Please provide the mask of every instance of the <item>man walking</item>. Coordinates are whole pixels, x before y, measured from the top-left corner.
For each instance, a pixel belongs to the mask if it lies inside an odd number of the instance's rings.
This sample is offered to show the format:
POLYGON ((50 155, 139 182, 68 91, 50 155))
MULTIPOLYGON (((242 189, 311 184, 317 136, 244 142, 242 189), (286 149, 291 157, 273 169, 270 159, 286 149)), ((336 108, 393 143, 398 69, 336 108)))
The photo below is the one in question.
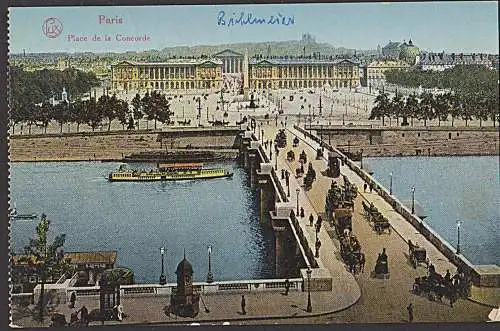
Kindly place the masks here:
POLYGON ((244 295, 243 294, 241 300, 241 304, 242 314, 245 315, 246 313, 246 309, 245 311, 246 304, 244 295))
POLYGON ((311 214, 309 218, 311 228, 313 226, 314 218, 312 214, 311 214))
POLYGON ((407 308, 408 312, 408 320, 411 324, 413 321, 413 307, 411 302, 407 308))

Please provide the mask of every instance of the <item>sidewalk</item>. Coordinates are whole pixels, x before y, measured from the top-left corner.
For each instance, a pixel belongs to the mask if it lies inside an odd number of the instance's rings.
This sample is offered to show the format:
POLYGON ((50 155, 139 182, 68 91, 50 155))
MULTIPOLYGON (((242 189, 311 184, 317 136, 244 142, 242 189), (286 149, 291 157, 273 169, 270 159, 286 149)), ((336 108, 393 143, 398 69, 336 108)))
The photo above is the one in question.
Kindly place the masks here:
MULTIPOLYGON (((116 321, 107 321, 104 325, 119 324, 133 324, 144 323, 167 324, 189 324, 195 322, 206 322, 241 321, 249 320, 270 319, 303 318, 328 314, 345 309, 345 297, 335 292, 311 292, 312 313, 308 313, 306 309, 307 305, 307 291, 291 290, 288 295, 284 295, 284 291, 268 292, 257 292, 207 295, 202 297, 199 304, 199 314, 193 318, 185 318, 172 315, 168 316, 164 312, 164 308, 169 305, 170 296, 149 296, 130 298, 122 298, 123 311, 128 315, 122 322, 116 321), (241 314, 241 294, 245 294, 246 306, 246 315, 241 314)), ((99 307, 99 297, 78 297, 74 310, 63 304, 56 306, 54 311, 64 314, 69 322, 70 314, 85 305, 90 311, 99 307)), ((14 320, 14 324, 26 327, 36 327, 40 326, 30 317, 23 318, 14 320)), ((94 321, 89 325, 100 325, 102 322, 94 321)))

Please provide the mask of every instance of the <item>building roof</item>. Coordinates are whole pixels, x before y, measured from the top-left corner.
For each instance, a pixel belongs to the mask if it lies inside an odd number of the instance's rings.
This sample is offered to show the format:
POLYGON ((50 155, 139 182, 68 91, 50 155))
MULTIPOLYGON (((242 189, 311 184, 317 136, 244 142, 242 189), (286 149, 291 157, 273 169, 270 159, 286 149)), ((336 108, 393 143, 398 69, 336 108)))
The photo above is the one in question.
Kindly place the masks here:
POLYGON ((491 62, 486 54, 459 54, 451 53, 453 54, 437 53, 422 53, 420 60, 420 65, 487 65, 491 63, 491 62))
POLYGON ((184 256, 184 258, 178 265, 176 270, 176 274, 179 275, 183 275, 187 274, 191 275, 193 274, 193 270, 192 265, 188 262, 186 258, 184 256))
POLYGON ((320 59, 298 58, 273 58, 269 59, 267 58, 265 59, 252 59, 248 62, 253 65, 265 64, 276 65, 290 65, 295 64, 299 65, 308 64, 338 64, 344 62, 348 62, 358 66, 359 62, 349 59, 337 59, 333 60, 327 59, 320 59))
POLYGON ((143 66, 147 66, 182 65, 200 65, 207 64, 222 65, 222 60, 210 58, 211 59, 169 59, 165 61, 159 62, 143 62, 127 60, 125 61, 121 61, 111 66, 129 65, 138 66, 138 65, 143 66))
POLYGON ((65 258, 71 259, 71 264, 85 264, 96 263, 115 264, 117 260, 117 251, 98 251, 92 252, 65 252, 64 254, 65 258))
POLYGON ((402 67, 408 67, 410 66, 406 63, 402 61, 390 60, 379 60, 371 62, 367 66, 367 68, 378 68, 393 67, 397 68, 402 67))
POLYGON ((222 51, 212 55, 214 57, 220 58, 221 57, 243 57, 244 55, 242 54, 229 49, 226 49, 222 51))
MULTIPOLYGON (((89 252, 64 252, 64 258, 68 258, 71 260, 70 264, 83 264, 96 263, 115 264, 117 260, 117 251, 91 251, 89 252)), ((19 260, 26 258, 27 254, 13 254, 12 257, 12 262, 15 264, 27 264, 27 262, 22 262, 19 260)))

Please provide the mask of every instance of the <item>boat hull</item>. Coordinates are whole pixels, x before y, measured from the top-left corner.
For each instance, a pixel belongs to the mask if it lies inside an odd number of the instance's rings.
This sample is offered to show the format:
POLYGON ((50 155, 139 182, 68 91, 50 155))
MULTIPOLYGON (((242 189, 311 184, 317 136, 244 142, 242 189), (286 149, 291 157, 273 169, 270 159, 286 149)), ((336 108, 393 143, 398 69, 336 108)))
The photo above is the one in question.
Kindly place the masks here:
POLYGON ((203 174, 187 175, 173 175, 163 174, 141 175, 119 176, 113 175, 113 173, 109 175, 108 180, 111 182, 146 182, 169 181, 197 180, 209 179, 222 178, 231 178, 233 175, 233 173, 224 172, 224 173, 203 174))

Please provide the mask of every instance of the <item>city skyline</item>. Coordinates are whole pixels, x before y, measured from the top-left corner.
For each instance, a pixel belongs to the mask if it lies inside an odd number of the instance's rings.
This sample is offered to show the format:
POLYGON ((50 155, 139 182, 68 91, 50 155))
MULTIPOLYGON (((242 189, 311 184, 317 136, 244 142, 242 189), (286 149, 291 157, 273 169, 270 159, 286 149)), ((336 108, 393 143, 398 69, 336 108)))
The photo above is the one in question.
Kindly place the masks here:
POLYGON ((224 5, 196 6, 100 7, 58 7, 36 8, 11 8, 9 15, 9 37, 11 54, 27 53, 90 52, 96 53, 159 50, 169 47, 184 46, 211 46, 223 44, 299 40, 302 34, 309 33, 315 37, 317 43, 327 43, 335 47, 369 50, 384 46, 390 41, 412 40, 421 50, 434 52, 483 53, 498 54, 498 6, 496 2, 455 2, 433 3, 378 3, 291 5, 246 5, 242 6, 224 5), (63 31, 56 36, 48 37, 44 21, 52 17, 58 18, 63 31), (130 36, 137 37, 134 41, 126 40, 130 36))

